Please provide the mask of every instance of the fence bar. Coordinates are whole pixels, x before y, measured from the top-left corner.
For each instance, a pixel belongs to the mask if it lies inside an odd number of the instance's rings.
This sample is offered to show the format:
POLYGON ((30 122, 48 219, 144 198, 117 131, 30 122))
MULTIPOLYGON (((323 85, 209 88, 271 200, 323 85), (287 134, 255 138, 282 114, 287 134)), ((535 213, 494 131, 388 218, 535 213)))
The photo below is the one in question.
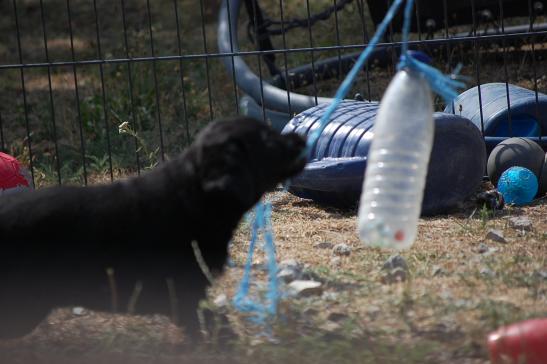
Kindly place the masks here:
MULTIPOLYGON (((336 10, 334 13, 335 24, 336 44, 338 47, 341 45, 340 34, 338 17, 338 13, 336 10)), ((337 48, 338 64, 338 69, 337 80, 341 79, 343 77, 342 75, 341 56, 341 52, 340 48, 337 48)), ((333 0, 333 4, 336 9, 337 7, 337 0, 333 0)))
MULTIPOLYGON (((159 131, 160 145, 160 150, 161 158, 162 162, 165 161, 165 155, 164 146, 163 133, 160 102, 157 75, 157 67, 156 60, 152 61, 153 71, 153 75, 155 95, 156 105, 156 111, 159 131)), ((154 36, 153 38, 152 20, 150 6, 150 0, 147 0, 147 10, 149 26, 150 46, 151 53, 152 57, 155 57, 154 36)))
MULTIPOLYGON (((535 49, 535 44, 532 40, 531 45, 531 50, 532 66, 534 83, 535 103, 535 108, 536 120, 540 120, 539 103, 538 81, 537 66, 536 54, 535 49)), ((528 0, 529 24, 529 31, 533 33, 535 14, 532 5, 532 0, 528 0)), ((539 141, 541 144, 543 133, 547 130, 544 130, 543 123, 540 123, 540 132, 539 141)))
POLYGON ((316 77, 315 63, 314 48, 313 38, 311 26, 311 17, 310 4, 309 0, 306 0, 307 18, 308 21, 307 24, 310 49, 311 62, 312 66, 313 84, 315 103, 317 106, 318 102, 318 91, 316 77))
MULTIPOLYGON (((514 136, 513 133, 512 117, 510 96, 509 89, 509 78, 507 66, 507 52, 505 39, 502 39, 502 47, 503 51, 502 52, 504 73, 506 89, 506 95, 508 111, 509 131, 509 136, 514 136)), ((501 31, 503 35, 505 32, 504 23, 503 0, 499 0, 499 13, 501 24, 501 31)))
MULTIPOLYGON (((184 117, 185 124, 186 138, 187 145, 191 144, 190 143, 190 136, 188 115, 187 104, 187 100, 185 88, 183 60, 181 57, 179 60, 180 77, 181 85, 181 92, 184 117)), ((182 45, 180 28, 180 24, 178 8, 177 4, 178 0, 173 0, 176 24, 178 54, 182 57, 182 45)))
MULTIPOLYGON (((25 75, 24 70, 22 67, 20 70, 20 76, 23 99, 23 104, 24 110, 27 145, 29 152, 29 164, 33 187, 35 184, 35 175, 34 173, 32 145, 30 126, 29 120, 28 107, 27 96, 25 82, 25 75)), ((23 59, 21 43, 21 34, 20 29, 17 9, 16 0, 13 0, 14 14, 15 18, 16 30, 17 44, 19 61, 22 65, 23 59)))
MULTIPOLYGON (((260 101, 262 113, 263 120, 266 120, 266 110, 264 100, 263 78, 262 69, 262 57, 259 55, 257 55, 258 71, 259 72, 261 103, 260 101)), ((258 36, 258 12, 257 5, 256 1, 252 1, 253 22, 255 34, 258 36)))
MULTIPOLYGON (((87 179, 86 156, 86 152, 83 129, 83 124, 81 112, 79 90, 77 72, 77 64, 73 64, 72 67, 74 82, 75 94, 75 98, 77 109, 78 120, 80 137, 80 148, 82 159, 82 164, 84 181, 84 185, 87 185, 88 181, 87 179)), ((67 0, 67 9, 69 29, 70 41, 71 59, 75 62, 75 56, 73 36, 72 22, 72 18, 70 4, 70 0, 67 0)))
MULTIPOLYGON (((363 44, 368 44, 369 41, 369 37, 368 32, 366 27, 366 23, 364 11, 364 0, 358 0, 359 14, 361 21, 362 32, 363 38, 363 44)), ((365 73, 367 88, 367 98, 368 100, 372 100, 371 93, 370 76, 369 67, 368 61, 365 65, 365 73)))
MULTIPOLYGON (((483 109, 481 88, 480 67, 480 52, 477 44, 478 38, 476 42, 475 40, 473 43, 474 58, 475 66, 476 79, 478 90, 479 107, 481 126, 481 132, 484 138, 484 122, 483 109)), ((475 0, 471 0, 472 10, 473 27, 472 31, 475 39, 477 36, 477 24, 476 13, 475 0)))
MULTIPOLYGON (((239 108, 239 98, 236 80, 235 69, 235 65, 234 56, 231 56, 232 72, 232 77, 233 89, 235 101, 235 110, 237 115, 241 114, 240 113, 239 108)), ((230 6, 228 6, 228 24, 229 31, 230 45, 230 49, 232 53, 234 50, 232 32, 232 17, 230 11, 230 6)), ((230 0, 225 0, 229 3, 227 4, 229 5, 230 0)), ((281 5, 281 0, 279 0, 281 5)))
POLYGON ((203 43, 203 47, 206 71, 207 91, 209 103, 209 108, 210 120, 213 120, 214 116, 212 102, 211 86, 210 77, 210 70, 208 50, 207 42, 207 38, 205 26, 205 14, 203 0, 199 0, 200 2, 201 24, 202 37, 203 43))
MULTIPOLYGON (((124 45, 126 57, 127 71, 128 81, 130 102, 131 110, 131 118, 134 130, 139 131, 140 129, 139 125, 137 122, 136 112, 134 98, 133 79, 132 74, 132 70, 131 66, 132 62, 130 57, 129 50, 126 16, 125 9, 125 4, 124 0, 121 0, 122 21, 123 25, 124 45)), ((137 174, 140 175, 141 169, 139 147, 137 138, 134 138, 135 148, 135 153, 137 168, 137 174)), ((118 120, 119 123, 122 120, 118 120)))
MULTIPOLYGON (((104 122, 107 141, 107 148, 109 167, 109 171, 111 182, 114 178, 113 173, 112 152, 110 134, 110 128, 108 122, 108 108, 106 96, 104 77, 104 73, 103 64, 99 64, 100 79, 101 85, 101 91, 103 111, 103 116, 104 122)), ((96 33, 97 49, 97 55, 100 60, 102 58, 102 54, 98 14, 96 0, 93 0, 93 4, 94 12, 96 33)))
MULTIPOLYGON (((58 141, 57 129, 56 124, 55 111, 52 86, 51 67, 49 66, 47 67, 48 79, 48 83, 49 99, 52 128, 54 142, 55 154, 55 168, 56 168, 58 184, 61 185, 62 183, 61 169, 60 166, 61 162, 59 154, 58 141)), ((43 0, 40 0, 40 4, 41 20, 43 36, 44 48, 46 60, 49 64, 50 63, 48 42, 45 19, 45 13, 44 9, 43 0)))
POLYGON ((2 113, 0 110, 0 150, 1 152, 5 152, 7 151, 6 148, 4 134, 4 129, 3 124, 2 113))
MULTIPOLYGON (((133 63, 150 62, 154 60, 158 61, 191 60, 196 60, 208 58, 221 58, 231 56, 239 56, 243 57, 260 55, 290 53, 300 53, 321 52, 333 51, 338 49, 346 51, 357 51, 365 49, 368 44, 354 44, 350 45, 291 48, 284 50, 245 51, 220 53, 194 54, 179 56, 175 55, 150 57, 132 57, 108 59, 95 59, 80 61, 67 61, 24 63, 0 65, 0 70, 9 69, 51 67, 60 67, 76 65, 116 64, 129 62, 133 63)), ((420 40, 408 41, 409 47, 428 47, 445 45, 447 43, 453 44, 498 41, 503 39, 510 40, 525 40, 529 38, 547 37, 547 30, 530 32, 499 34, 479 35, 460 37, 453 37, 446 39, 442 38, 438 39, 420 40)), ((392 47, 399 48, 402 44, 401 42, 385 43, 386 42, 377 44, 378 49, 392 47)))
MULTIPOLYGON (((283 52, 284 67, 285 79, 284 81, 287 92, 287 96, 288 110, 290 115, 292 115, 291 98, 290 94, 291 92, 291 82, 289 82, 288 65, 288 61, 287 52, 283 52)), ((281 21, 282 37, 282 41, 283 49, 285 50, 287 49, 287 45, 285 31, 284 6, 284 0, 279 0, 280 16, 281 21)))

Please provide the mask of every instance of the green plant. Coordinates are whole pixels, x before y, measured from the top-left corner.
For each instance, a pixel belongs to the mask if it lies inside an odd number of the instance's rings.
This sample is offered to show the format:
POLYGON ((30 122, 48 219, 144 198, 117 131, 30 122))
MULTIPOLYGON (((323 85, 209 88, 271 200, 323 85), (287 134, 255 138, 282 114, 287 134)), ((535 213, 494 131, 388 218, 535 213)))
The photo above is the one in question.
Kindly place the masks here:
POLYGON ((483 229, 485 228, 489 220, 493 215, 493 211, 485 205, 483 205, 479 211, 479 218, 481 222, 481 225, 483 229))
POLYGON ((102 173, 106 173, 110 168, 109 156, 107 155, 99 156, 91 155, 87 155, 86 158, 90 161, 89 164, 90 169, 97 172, 102 173))
POLYGON ((120 135, 128 135, 132 137, 136 140, 139 145, 136 152, 138 153, 143 152, 149 163, 144 169, 151 169, 155 167, 158 163, 157 158, 159 151, 159 146, 152 150, 149 150, 145 142, 134 129, 130 127, 130 124, 127 120, 118 125, 118 131, 120 135))

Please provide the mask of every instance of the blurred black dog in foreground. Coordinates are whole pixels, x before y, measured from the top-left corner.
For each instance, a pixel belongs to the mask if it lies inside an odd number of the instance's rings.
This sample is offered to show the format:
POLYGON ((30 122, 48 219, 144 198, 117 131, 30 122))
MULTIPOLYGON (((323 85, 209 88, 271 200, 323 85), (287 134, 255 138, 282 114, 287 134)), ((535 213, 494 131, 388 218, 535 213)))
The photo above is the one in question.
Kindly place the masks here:
POLYGON ((221 271, 227 258, 229 241, 242 215, 256 203, 264 193, 303 169, 306 161, 301 157, 306 143, 296 134, 280 135, 264 124, 247 118, 211 122, 199 135, 194 143, 178 158, 167 162, 145 175, 107 185, 87 187, 56 187, 0 198, 0 338, 13 338, 29 333, 53 308, 63 306, 79 306, 94 310, 109 311, 117 307, 124 312, 132 299, 136 314, 158 313, 172 316, 178 312, 179 322, 191 336, 200 332, 196 309, 200 300, 204 298, 208 282, 197 263, 191 243, 196 240, 205 262, 211 270, 221 271))

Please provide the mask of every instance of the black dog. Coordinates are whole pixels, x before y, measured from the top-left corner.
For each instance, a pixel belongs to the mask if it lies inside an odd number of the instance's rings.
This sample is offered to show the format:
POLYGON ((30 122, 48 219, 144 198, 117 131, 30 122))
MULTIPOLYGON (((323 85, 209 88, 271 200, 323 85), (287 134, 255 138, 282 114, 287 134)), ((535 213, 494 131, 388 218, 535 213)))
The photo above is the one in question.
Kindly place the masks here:
POLYGON ((245 118, 213 122, 202 131, 194 143, 179 157, 142 176, 104 186, 82 187, 56 187, 0 198, 0 338, 14 338, 28 333, 56 306, 80 306, 95 310, 110 310, 117 305, 124 311, 132 298, 135 303, 135 312, 140 314, 159 313, 170 315, 178 310, 179 322, 191 336, 199 331, 196 309, 199 302, 204 297, 208 281, 197 264, 191 242, 197 241, 205 262, 211 270, 221 271, 227 258, 228 243, 243 214, 255 204, 264 193, 303 169, 305 161, 301 156, 306 143, 296 134, 280 135, 264 124, 245 118))

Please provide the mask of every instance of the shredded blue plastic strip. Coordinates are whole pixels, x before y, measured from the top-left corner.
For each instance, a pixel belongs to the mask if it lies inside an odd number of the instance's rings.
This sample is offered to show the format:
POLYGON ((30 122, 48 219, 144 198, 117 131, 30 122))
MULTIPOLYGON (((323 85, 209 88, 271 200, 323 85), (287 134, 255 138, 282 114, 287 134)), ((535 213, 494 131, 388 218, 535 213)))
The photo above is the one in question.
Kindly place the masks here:
MULTIPOLYGON (((458 95, 457 89, 466 87, 464 83, 455 79, 453 75, 446 75, 437 69, 410 56, 408 52, 408 41, 412 16, 412 12, 414 0, 408 0, 405 7, 402 37, 402 46, 401 59, 397 69, 409 68, 422 74, 426 79, 430 85, 432 91, 442 96, 447 104, 451 104, 452 102, 458 95)), ((459 72, 459 67, 455 73, 459 72)))
POLYGON ((385 17, 367 46, 361 54, 356 62, 338 89, 333 100, 329 105, 321 117, 319 127, 310 133, 307 140, 307 147, 305 152, 309 160, 311 157, 311 153, 319 137, 330 121, 331 116, 350 90, 353 83, 374 49, 386 31, 389 25, 393 19, 404 0, 396 0, 389 9, 385 17))
POLYGON ((433 92, 437 93, 445 99, 446 104, 451 104, 454 99, 458 96, 457 90, 465 87, 466 84, 453 78, 453 76, 447 76, 437 69, 414 58, 405 53, 401 58, 398 69, 409 68, 421 73, 427 80, 433 92))
POLYGON ((277 309, 277 305, 280 297, 278 288, 276 254, 271 223, 271 205, 268 201, 264 203, 260 202, 254 207, 255 217, 252 228, 252 232, 248 255, 239 289, 233 300, 235 308, 242 312, 254 314, 252 320, 259 324, 264 322, 266 318, 275 316, 277 309), (252 262, 258 239, 260 232, 262 232, 264 239, 264 249, 268 262, 268 287, 265 299, 263 304, 250 298, 249 293, 252 266, 252 262))
POLYGON ((235 308, 239 310, 247 312, 249 309, 246 298, 247 297, 250 285, 250 279, 252 263, 260 222, 259 214, 262 209, 258 206, 254 207, 255 214, 255 218, 252 225, 252 233, 250 242, 249 251, 245 265, 243 275, 238 292, 236 294, 233 300, 235 308))
MULTIPOLYGON (((277 269, 275 248, 271 226, 271 204, 259 202, 254 208, 255 218, 252 227, 252 234, 247 259, 239 289, 233 300, 235 308, 243 312, 254 313, 254 322, 263 323, 268 316, 275 316, 280 295, 277 277, 277 269), (252 262, 260 230, 264 235, 264 250, 268 260, 268 288, 264 304, 252 300, 249 296, 252 262)), ((465 87, 464 83, 456 79, 459 68, 451 75, 445 75, 437 69, 412 57, 408 51, 408 43, 414 0, 407 0, 404 13, 404 19, 402 35, 402 54, 398 69, 409 68, 421 73, 426 78, 434 92, 442 96, 448 105, 457 97, 456 89, 465 87)), ((358 59, 338 89, 333 100, 322 115, 319 126, 309 134, 305 154, 310 159, 315 145, 321 134, 328 124, 332 115, 341 102, 345 98, 358 74, 370 56, 393 19, 404 0, 395 0, 371 40, 358 59)))
POLYGON ((266 297, 266 301, 270 303, 267 308, 268 315, 274 316, 277 312, 277 305, 280 297, 279 292, 277 274, 278 269, 276 259, 276 253, 271 222, 271 215, 272 211, 270 202, 265 205, 264 223, 265 221, 264 234, 265 243, 264 248, 265 254, 268 260, 268 289, 266 297))
MULTIPOLYGON (((456 89, 465 87, 464 83, 455 79, 454 74, 448 76, 431 66, 417 60, 409 55, 408 50, 408 43, 414 0, 407 0, 405 8, 402 36, 402 56, 398 68, 408 67, 423 74, 428 81, 433 91, 442 96, 447 104, 451 103, 458 95, 456 89)), ((346 96, 358 74, 383 35, 396 14, 397 11, 404 0, 396 0, 389 9, 383 21, 378 27, 377 31, 352 68, 338 89, 333 100, 327 108, 321 118, 319 127, 309 134, 307 142, 306 154, 310 160, 313 149, 319 137, 328 124, 332 115, 340 103, 346 96)))

